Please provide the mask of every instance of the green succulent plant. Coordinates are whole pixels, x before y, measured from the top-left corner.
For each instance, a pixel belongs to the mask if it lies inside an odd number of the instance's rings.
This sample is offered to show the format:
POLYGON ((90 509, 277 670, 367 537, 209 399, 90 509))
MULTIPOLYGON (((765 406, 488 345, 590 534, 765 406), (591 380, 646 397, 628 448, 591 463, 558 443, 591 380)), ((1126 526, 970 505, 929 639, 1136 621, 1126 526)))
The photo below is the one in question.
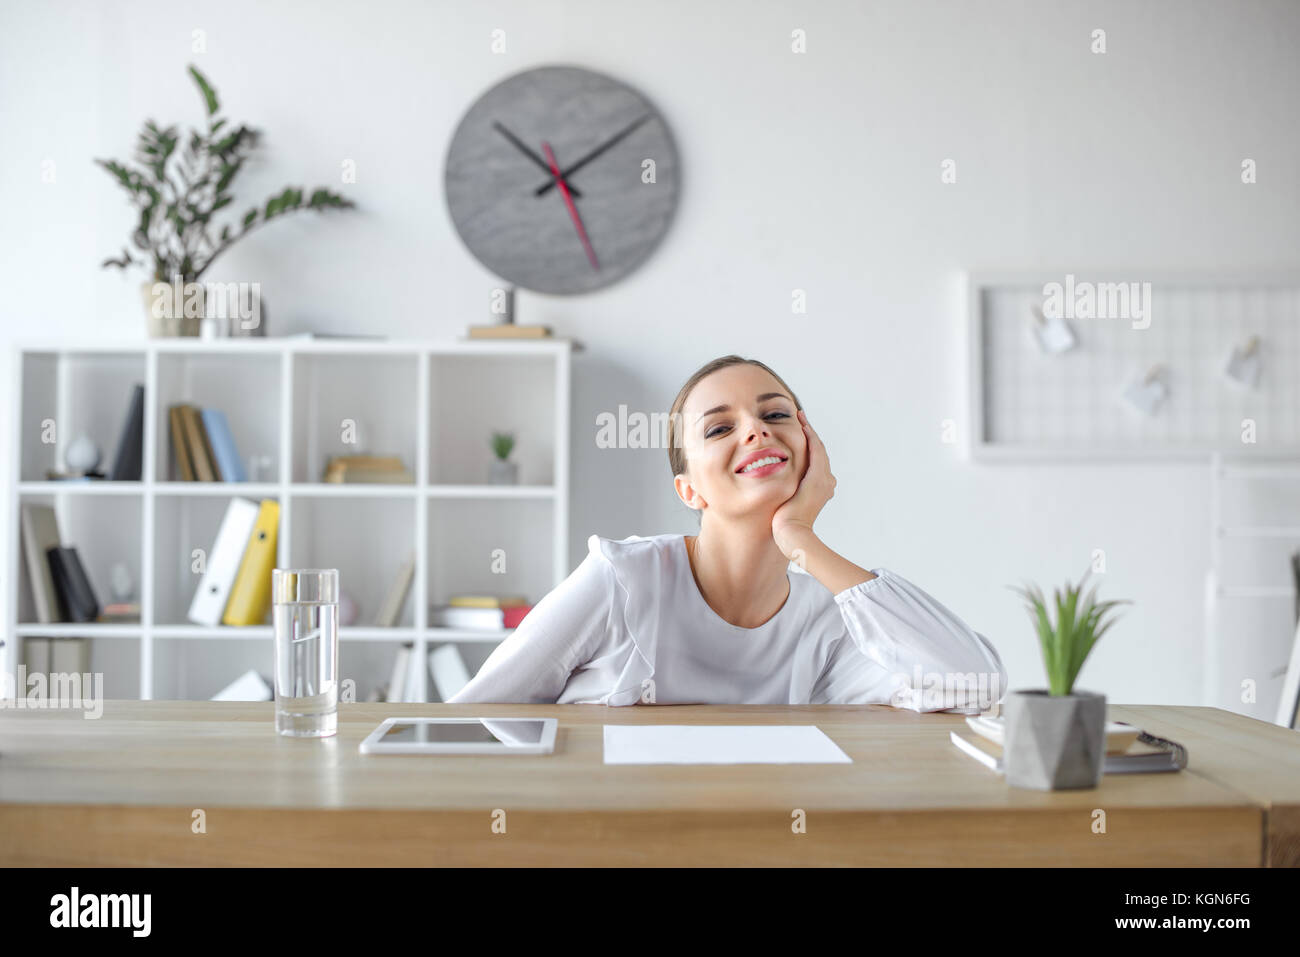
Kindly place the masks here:
POLYGON ((503 461, 507 460, 515 444, 515 438, 512 433, 494 432, 491 438, 491 446, 493 451, 497 458, 503 461))
POLYGON ((1098 585, 1094 585, 1080 605, 1080 595, 1091 571, 1083 575, 1077 587, 1066 582, 1061 589, 1054 589, 1055 623, 1050 622, 1046 600, 1038 586, 1011 587, 1026 599, 1029 613, 1039 639, 1051 696, 1070 695, 1080 669, 1096 643, 1117 619, 1106 616, 1118 605, 1132 603, 1126 600, 1114 600, 1097 603, 1095 597, 1098 585))
POLYGON ((260 139, 260 131, 247 126, 227 127, 227 120, 217 116, 220 109, 217 92, 192 64, 188 69, 203 98, 207 115, 207 131, 190 129, 184 139, 175 126, 161 128, 151 119, 146 121, 138 139, 134 168, 115 160, 94 159, 128 191, 140 217, 129 241, 139 258, 124 246, 121 257, 106 259, 102 265, 123 268, 138 264, 150 267, 155 281, 166 281, 179 274, 185 281, 196 281, 220 254, 255 228, 292 211, 354 208, 354 202, 325 188, 314 189, 304 201, 304 189, 289 187, 269 198, 263 206, 250 208, 237 220, 218 227, 213 221, 214 215, 235 201, 228 190, 260 139))

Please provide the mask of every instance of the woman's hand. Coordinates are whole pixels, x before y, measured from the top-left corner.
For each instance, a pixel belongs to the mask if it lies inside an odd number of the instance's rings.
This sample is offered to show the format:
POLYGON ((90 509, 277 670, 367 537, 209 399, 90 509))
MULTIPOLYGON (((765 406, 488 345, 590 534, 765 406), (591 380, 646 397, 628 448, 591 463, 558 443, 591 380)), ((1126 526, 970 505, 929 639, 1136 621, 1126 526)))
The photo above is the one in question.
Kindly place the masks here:
POLYGON ((775 510, 772 519, 773 539, 787 559, 796 560, 794 554, 807 539, 816 518, 826 503, 833 496, 836 482, 830 470, 826 449, 820 438, 810 425, 803 410, 799 410, 798 416, 806 438, 806 462, 804 471, 794 495, 775 510))

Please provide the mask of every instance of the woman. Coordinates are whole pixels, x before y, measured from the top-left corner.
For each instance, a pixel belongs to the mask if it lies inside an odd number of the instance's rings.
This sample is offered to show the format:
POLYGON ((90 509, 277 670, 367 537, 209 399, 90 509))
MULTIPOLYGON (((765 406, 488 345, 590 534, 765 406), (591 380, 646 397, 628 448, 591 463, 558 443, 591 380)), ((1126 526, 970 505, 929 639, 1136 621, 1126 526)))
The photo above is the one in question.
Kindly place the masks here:
POLYGON ((919 588, 885 568, 868 571, 829 549, 814 532, 814 521, 836 488, 825 448, 791 389, 766 364, 732 355, 713 360, 690 377, 674 401, 668 425, 669 453, 676 493, 701 519, 698 535, 633 536, 619 541, 590 536, 588 556, 570 576, 542 599, 451 702, 599 703, 609 705, 697 703, 730 704, 887 704, 919 711, 985 709, 1001 696, 1006 676, 993 645, 919 588))

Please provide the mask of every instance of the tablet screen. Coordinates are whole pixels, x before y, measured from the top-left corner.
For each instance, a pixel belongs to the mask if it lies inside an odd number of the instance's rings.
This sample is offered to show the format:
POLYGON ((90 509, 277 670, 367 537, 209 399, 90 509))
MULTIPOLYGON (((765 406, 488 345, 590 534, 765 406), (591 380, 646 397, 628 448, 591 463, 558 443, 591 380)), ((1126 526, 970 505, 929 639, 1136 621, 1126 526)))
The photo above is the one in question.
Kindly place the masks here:
POLYGON ((481 720, 450 722, 395 722, 382 737, 381 744, 418 743, 469 743, 519 745, 540 743, 544 727, 543 721, 539 719, 524 719, 508 720, 494 719, 486 723, 481 720))

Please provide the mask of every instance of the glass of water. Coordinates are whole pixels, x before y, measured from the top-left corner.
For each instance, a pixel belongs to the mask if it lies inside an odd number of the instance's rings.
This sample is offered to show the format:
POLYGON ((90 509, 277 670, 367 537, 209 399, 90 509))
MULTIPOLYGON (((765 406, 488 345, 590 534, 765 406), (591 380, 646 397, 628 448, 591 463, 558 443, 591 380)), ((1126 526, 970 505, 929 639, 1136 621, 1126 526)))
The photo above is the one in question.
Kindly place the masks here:
POLYGON ((335 735, 337 728, 338 676, 338 569, 274 569, 272 576, 273 624, 275 659, 275 719, 277 732, 286 736, 321 737, 335 735))

